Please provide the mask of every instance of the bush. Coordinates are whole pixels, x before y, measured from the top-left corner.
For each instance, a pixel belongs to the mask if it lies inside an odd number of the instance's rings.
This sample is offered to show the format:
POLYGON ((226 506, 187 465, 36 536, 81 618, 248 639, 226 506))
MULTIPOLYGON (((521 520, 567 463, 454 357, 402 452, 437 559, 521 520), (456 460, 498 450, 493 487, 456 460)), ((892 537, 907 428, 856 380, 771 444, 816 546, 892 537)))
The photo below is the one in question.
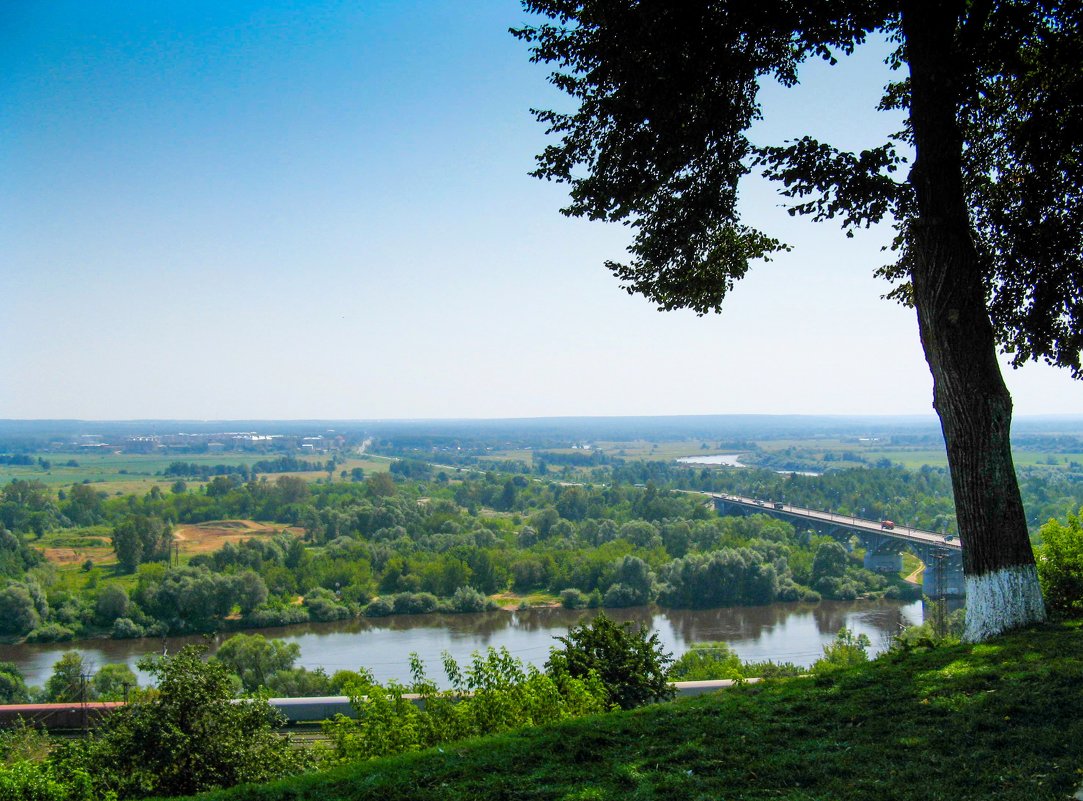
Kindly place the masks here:
POLYGON ((695 644, 674 663, 669 672, 669 678, 676 681, 692 681, 726 679, 740 679, 746 677, 740 658, 723 642, 704 642, 695 644))
POLYGON ((1082 507, 1077 515, 1068 514, 1066 525, 1055 519, 1050 520, 1040 528, 1041 544, 1036 551, 1037 570, 1047 608, 1052 612, 1067 614, 1078 614, 1083 611, 1083 526, 1081 522, 1083 511, 1082 507))
POLYGON ((152 795, 183 795, 245 782, 261 782, 302 771, 309 760, 305 753, 294 749, 272 729, 282 722, 277 712, 260 699, 248 699, 237 704, 233 700, 233 684, 224 665, 203 660, 204 646, 186 646, 174 656, 140 660, 139 667, 157 677, 158 692, 141 696, 106 719, 97 738, 67 742, 58 748, 51 760, 58 766, 57 775, 76 776, 82 771, 92 775, 99 795, 115 792, 120 798, 136 798, 152 795))
POLYGON ((29 691, 26 685, 24 676, 15 664, 11 662, 0 662, 0 704, 12 704, 25 703, 29 701, 29 691))
POLYGON ((79 770, 60 776, 52 764, 47 762, 20 761, 8 766, 0 766, 0 797, 6 801, 106 801, 117 796, 109 794, 104 796, 96 791, 90 774, 85 770, 79 770))
POLYGON ((44 643, 68 641, 74 639, 75 633, 72 629, 54 622, 40 626, 29 633, 26 638, 26 642, 40 642, 44 643))
POLYGON ((111 633, 111 637, 115 639, 130 639, 143 637, 145 632, 143 627, 134 622, 129 618, 117 618, 113 623, 111 633))
POLYGON ((290 604, 256 609, 244 616, 244 622, 253 627, 264 627, 281 626, 307 622, 310 618, 309 608, 301 605, 290 604))
POLYGON ((364 613, 365 617, 383 617, 388 616, 394 613, 393 605, 390 599, 382 597, 374 600, 365 608, 364 613))
POLYGON ((451 600, 451 609, 456 612, 463 613, 471 613, 482 612, 491 607, 487 597, 477 590, 471 587, 465 586, 457 589, 451 600))
POLYGON ((867 650, 871 644, 868 636, 864 634, 856 635, 844 626, 839 630, 834 641, 824 647, 824 656, 815 662, 810 669, 813 674, 823 674, 868 662, 867 650))
POLYGON ((393 681, 381 686, 365 670, 355 675, 345 688, 358 717, 355 721, 341 716, 323 726, 341 760, 354 760, 414 751, 442 743, 534 725, 544 725, 568 718, 605 711, 607 694, 595 676, 583 681, 566 677, 560 680, 525 666, 505 649, 490 649, 483 655, 476 652, 465 669, 445 652, 443 663, 451 689, 442 692, 426 677, 424 667, 414 655, 411 660, 412 684, 404 685, 393 681), (406 694, 418 693, 424 703, 416 706, 406 694))
POLYGON ((589 623, 571 628, 566 637, 556 637, 565 647, 552 650, 546 665, 547 673, 557 678, 568 677, 584 680, 595 674, 606 689, 609 702, 626 710, 647 703, 672 698, 675 691, 668 682, 667 671, 673 657, 663 651, 658 636, 642 625, 634 630, 631 624, 620 625, 603 614, 589 623))
POLYGON ((323 588, 317 588, 305 595, 304 606, 307 610, 310 619, 319 622, 324 622, 344 619, 352 616, 349 608, 339 603, 333 592, 323 588))
POLYGON ((438 603, 436 596, 430 593, 421 592, 417 593, 404 592, 391 597, 394 614, 422 614, 432 612, 436 610, 438 603))
POLYGON ((624 608, 643 605, 647 603, 647 598, 646 594, 622 583, 617 583, 609 587, 604 596, 603 605, 608 608, 624 608))
POLYGON ((579 589, 573 588, 568 588, 560 591, 560 597, 562 606, 567 609, 579 609, 587 606, 587 598, 579 589))
POLYGON ((891 649, 895 651, 902 651, 925 650, 960 642, 963 634, 965 623, 965 609, 959 609, 944 617, 943 631, 938 631, 935 620, 927 620, 923 624, 906 627, 893 638, 891 649))

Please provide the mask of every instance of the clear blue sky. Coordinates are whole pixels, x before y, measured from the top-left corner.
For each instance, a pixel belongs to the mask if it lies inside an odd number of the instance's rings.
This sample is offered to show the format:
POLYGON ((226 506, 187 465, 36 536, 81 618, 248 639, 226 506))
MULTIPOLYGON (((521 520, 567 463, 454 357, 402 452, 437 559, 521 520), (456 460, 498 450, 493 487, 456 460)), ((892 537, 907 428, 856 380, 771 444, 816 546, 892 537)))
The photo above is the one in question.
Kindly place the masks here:
MULTIPOLYGON (((363 418, 735 413, 929 413, 931 386, 911 312, 879 299, 888 287, 872 277, 887 230, 847 240, 834 228, 788 219, 771 190, 750 181, 744 200, 747 217, 795 245, 795 251, 757 269, 734 291, 722 316, 656 312, 646 300, 625 294, 601 264, 624 253, 625 229, 562 218, 563 188, 527 177, 545 137, 527 109, 561 102, 506 29, 525 20, 516 0, 204 2, 26 2, 0 4, 0 418, 363 418)), ((839 68, 810 67, 796 92, 766 86, 763 139, 776 141, 808 131, 847 147, 870 144, 897 123, 871 111, 886 77, 876 45, 839 68)), ((1019 415, 1083 411, 1083 385, 1049 368, 1034 366, 1007 375, 1019 415)))

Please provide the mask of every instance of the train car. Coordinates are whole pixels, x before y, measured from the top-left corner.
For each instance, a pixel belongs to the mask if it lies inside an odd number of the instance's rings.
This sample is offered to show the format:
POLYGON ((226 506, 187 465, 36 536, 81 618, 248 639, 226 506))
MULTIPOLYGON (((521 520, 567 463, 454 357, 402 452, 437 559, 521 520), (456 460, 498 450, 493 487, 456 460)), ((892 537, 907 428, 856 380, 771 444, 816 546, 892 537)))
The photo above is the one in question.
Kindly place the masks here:
POLYGON ((93 727, 119 707, 123 707, 123 702, 89 702, 85 704, 76 702, 68 703, 26 704, 0 705, 0 728, 9 728, 16 725, 21 721, 26 724, 54 731, 75 730, 93 727))

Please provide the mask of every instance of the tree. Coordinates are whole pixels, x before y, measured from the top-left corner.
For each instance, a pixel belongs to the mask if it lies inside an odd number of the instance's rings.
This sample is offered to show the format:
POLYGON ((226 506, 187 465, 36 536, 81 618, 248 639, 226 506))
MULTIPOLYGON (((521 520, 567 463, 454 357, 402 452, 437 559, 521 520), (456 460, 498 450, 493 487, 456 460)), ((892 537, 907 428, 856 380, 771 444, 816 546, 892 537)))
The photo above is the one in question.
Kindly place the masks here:
POLYGON ((593 672, 600 679, 608 694, 609 702, 626 709, 674 697, 674 691, 667 678, 667 669, 673 658, 663 650, 657 634, 652 634, 644 625, 635 630, 630 623, 619 624, 604 615, 599 615, 589 623, 570 628, 567 637, 556 637, 565 647, 552 650, 546 665, 547 672, 557 678, 564 675, 585 681, 593 672))
POLYGON ((216 653, 215 658, 240 678, 245 691, 254 692, 261 687, 268 686, 270 678, 276 673, 293 668, 294 664, 300 655, 300 646, 295 643, 289 643, 279 639, 268 639, 259 634, 237 634, 225 641, 216 653))
POLYGON ((76 702, 94 699, 93 688, 88 684, 89 674, 89 666, 77 651, 68 651, 54 664, 53 670, 42 691, 43 700, 47 702, 76 702))
POLYGON ((95 606, 96 617, 100 623, 110 625, 118 618, 126 617, 129 613, 130 601, 128 594, 123 587, 118 584, 108 584, 99 591, 95 606))
POLYGON ((130 690, 138 688, 138 679, 132 670, 125 664, 107 664, 102 666, 94 676, 91 682, 91 687, 94 698, 104 701, 127 701, 130 690))
POLYGON ((65 744, 53 758, 62 770, 87 770, 97 781, 100 798, 113 791, 121 798, 141 798, 150 795, 185 795, 244 782, 260 782, 299 771, 307 761, 306 755, 292 748, 288 740, 274 733, 280 717, 265 701, 252 698, 235 704, 230 674, 223 664, 203 660, 203 646, 186 646, 174 656, 146 657, 139 662, 139 668, 157 678, 157 692, 142 695, 109 717, 101 726, 97 737, 65 744))
POLYGON ((816 551, 812 567, 812 578, 814 583, 825 577, 832 578, 838 578, 844 575, 848 561, 848 557, 845 548, 837 542, 833 541, 820 543, 816 551))
POLYGON ((172 531, 170 525, 158 518, 144 515, 130 515, 114 527, 112 537, 113 547, 122 568, 127 572, 133 572, 139 564, 152 561, 163 561, 168 559, 172 540, 172 531))
POLYGON ((1077 514, 1069 514, 1066 524, 1052 518, 1040 528, 1041 543, 1037 553, 1038 570, 1045 596, 1051 610, 1055 612, 1078 615, 1083 607, 1083 518, 1083 508, 1077 514))
POLYGON ((24 634, 36 628, 41 623, 41 618, 33 597, 27 586, 21 583, 13 582, 0 591, 0 633, 24 634))
POLYGON ((376 498, 383 497, 389 497, 395 495, 396 489, 393 477, 388 473, 372 473, 365 481, 368 490, 372 497, 376 498))
POLYGON ((10 662, 0 662, 0 704, 12 704, 25 703, 29 701, 29 694, 24 677, 15 664, 10 662))
POLYGON ((98 491, 89 485, 79 484, 73 484, 68 494, 67 501, 63 508, 65 515, 76 525, 84 526, 91 525, 100 521, 102 513, 102 499, 98 491))
POLYGON ((844 627, 837 632, 835 640, 824 647, 824 655, 811 666, 812 673, 825 673, 858 665, 868 661, 867 649, 871 646, 871 642, 866 634, 855 634, 850 630, 844 627))
POLYGON ((757 166, 794 201, 789 212, 840 222, 844 230, 892 220, 896 261, 878 272, 897 283, 890 296, 915 306, 922 344, 934 381, 933 404, 942 422, 964 551, 968 640, 980 640, 1045 617, 1009 443, 1012 404, 996 360, 997 346, 1013 354, 1015 364, 1041 359, 1083 376, 1080 357, 1083 335, 1083 143, 1080 63, 1083 59, 1083 10, 1066 0, 950 1, 862 0, 672 3, 661 0, 524 0, 524 8, 553 20, 511 31, 531 46, 533 61, 556 65, 549 81, 579 102, 575 112, 537 111, 536 115, 560 140, 540 153, 535 176, 571 184, 569 215, 626 223, 635 231, 629 264, 606 263, 630 292, 643 294, 664 309, 689 308, 700 314, 719 311, 727 293, 757 259, 766 259, 787 246, 741 221, 737 206, 739 180, 757 166), (850 53, 874 31, 885 35, 897 45, 888 65, 909 74, 888 85, 879 109, 906 112, 904 128, 881 145, 858 153, 845 152, 806 136, 779 146, 756 145, 746 135, 761 111, 756 97, 761 77, 794 86, 803 61, 850 53), (909 149, 916 155, 905 178, 897 179, 909 149))

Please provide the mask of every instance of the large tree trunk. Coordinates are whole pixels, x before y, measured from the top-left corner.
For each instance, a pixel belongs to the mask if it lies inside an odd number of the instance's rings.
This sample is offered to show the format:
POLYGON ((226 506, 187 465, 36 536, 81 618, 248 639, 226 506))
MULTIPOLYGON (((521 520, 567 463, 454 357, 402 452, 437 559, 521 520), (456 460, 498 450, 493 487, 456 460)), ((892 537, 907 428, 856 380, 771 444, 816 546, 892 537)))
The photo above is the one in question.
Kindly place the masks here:
POLYGON ((903 22, 911 81, 911 110, 916 156, 910 176, 919 211, 907 234, 913 287, 922 344, 934 381, 934 406, 940 418, 946 443, 962 545, 967 602, 966 639, 974 642, 1044 619, 1045 613, 1010 448, 1011 400, 997 362, 994 335, 986 306, 980 259, 972 238, 962 181, 962 140, 956 117, 966 58, 957 41, 958 17, 963 3, 903 2, 903 22))

